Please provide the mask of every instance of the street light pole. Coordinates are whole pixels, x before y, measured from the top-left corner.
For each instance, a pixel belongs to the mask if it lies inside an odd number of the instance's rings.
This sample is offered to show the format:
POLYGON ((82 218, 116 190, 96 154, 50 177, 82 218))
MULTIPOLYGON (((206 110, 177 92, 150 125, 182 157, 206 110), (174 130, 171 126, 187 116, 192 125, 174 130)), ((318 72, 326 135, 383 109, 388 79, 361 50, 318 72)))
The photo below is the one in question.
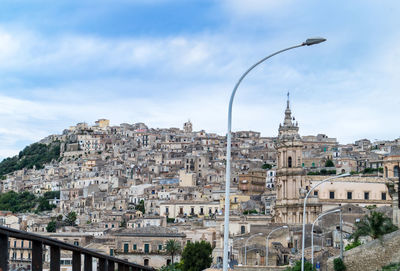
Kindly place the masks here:
POLYGON ((304 199, 303 212, 303 216, 302 235, 302 252, 301 267, 301 271, 304 271, 304 259, 305 241, 305 233, 306 215, 306 205, 307 199, 310 194, 315 188, 324 183, 333 179, 349 176, 350 175, 349 173, 345 173, 340 175, 331 177, 324 180, 319 183, 311 188, 306 195, 304 199))
POLYGON ((263 233, 258 233, 253 235, 252 235, 246 240, 245 245, 245 265, 247 265, 247 244, 250 239, 254 237, 263 235, 263 233))
POLYGON ((232 239, 232 243, 231 247, 230 251, 231 249, 230 261, 234 260, 233 259, 233 251, 234 243, 241 240, 246 239, 243 237, 241 237, 235 240, 232 239))
MULTIPOLYGON (((337 210, 330 211, 323 213, 316 218, 318 219, 315 219, 312 225, 311 234, 311 245, 312 249, 311 256, 311 261, 313 267, 314 265, 314 237, 313 239, 314 233, 314 227, 316 222, 321 218, 326 215, 333 213, 340 212, 341 215, 341 209, 335 209, 337 210)), ((341 218, 340 220, 340 226, 341 224, 341 218)), ((341 245, 342 247, 342 244, 341 245)))
POLYGON ((269 238, 272 233, 280 229, 286 229, 289 227, 285 225, 286 226, 279 227, 271 231, 268 235, 266 241, 266 258, 265 263, 266 261, 266 266, 268 266, 269 250, 269 238))
POLYGON ((240 77, 233 90, 230 99, 228 111, 228 120, 227 139, 226 162, 225 190, 225 198, 224 221, 224 243, 223 266, 223 271, 228 271, 228 263, 229 241, 229 221, 230 199, 230 182, 231 172, 230 174, 231 166, 231 134, 232 112, 232 107, 235 94, 240 84, 247 74, 257 66, 266 60, 276 55, 289 50, 304 46, 308 46, 320 43, 327 40, 323 38, 311 38, 302 43, 276 52, 262 59, 253 65, 240 77))

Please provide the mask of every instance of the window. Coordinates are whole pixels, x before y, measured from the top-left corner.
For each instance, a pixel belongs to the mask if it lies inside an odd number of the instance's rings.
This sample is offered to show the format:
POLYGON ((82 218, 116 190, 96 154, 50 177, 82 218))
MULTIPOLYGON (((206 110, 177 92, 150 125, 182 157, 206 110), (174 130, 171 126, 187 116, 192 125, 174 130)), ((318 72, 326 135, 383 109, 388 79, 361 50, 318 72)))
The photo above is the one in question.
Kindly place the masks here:
POLYGON ((78 241, 74 241, 74 245, 79 246, 79 242, 78 241))
POLYGON ((114 252, 113 249, 110 249, 110 256, 113 256, 114 253, 112 252, 114 252))
POLYGON ((162 244, 159 244, 158 246, 158 250, 161 251, 163 249, 162 244))
POLYGON ((393 170, 394 170, 394 177, 399 177, 399 166, 395 166, 393 170))
POLYGON ((352 192, 347 192, 347 199, 352 199, 352 192))
POLYGON ((150 249, 149 244, 144 244, 144 251, 145 253, 149 253, 149 247, 150 249))
POLYGON ((136 251, 137 249, 137 244, 133 244, 133 250, 136 251))
POLYGON ((144 259, 144 266, 148 266, 149 264, 149 259, 144 259))
POLYGON ((318 191, 314 191, 314 196, 318 196, 318 191))
POLYGON ((241 228, 241 234, 245 234, 245 226, 242 225, 241 228))
POLYGON ((365 200, 369 200, 369 192, 364 192, 364 198, 365 200))
POLYGON ((291 168, 292 166, 292 159, 289 155, 288 160, 288 167, 291 168))
POLYGON ((126 243, 124 245, 124 253, 128 253, 129 249, 129 245, 130 244, 126 243))
POLYGON ((334 199, 335 197, 335 192, 334 191, 330 191, 329 193, 330 199, 334 199))
POLYGON ((380 194, 382 195, 381 196, 382 200, 386 200, 386 193, 384 192, 380 194))
POLYGON ((166 207, 165 209, 165 213, 168 214, 169 214, 169 207, 166 207))

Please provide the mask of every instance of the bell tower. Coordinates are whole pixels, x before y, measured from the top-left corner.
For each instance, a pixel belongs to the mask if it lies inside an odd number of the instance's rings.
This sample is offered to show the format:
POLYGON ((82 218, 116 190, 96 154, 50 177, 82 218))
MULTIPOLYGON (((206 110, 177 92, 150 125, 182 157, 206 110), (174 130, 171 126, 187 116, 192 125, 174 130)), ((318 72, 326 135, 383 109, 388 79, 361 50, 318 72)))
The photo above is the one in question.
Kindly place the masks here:
POLYGON ((279 124, 279 129, 278 138, 275 146, 277 151, 276 191, 275 222, 294 224, 302 224, 302 204, 304 195, 299 193, 307 187, 305 176, 305 171, 302 165, 302 153, 303 145, 302 140, 298 132, 299 128, 298 124, 292 114, 290 107, 289 92, 287 95, 287 104, 283 124, 279 124))

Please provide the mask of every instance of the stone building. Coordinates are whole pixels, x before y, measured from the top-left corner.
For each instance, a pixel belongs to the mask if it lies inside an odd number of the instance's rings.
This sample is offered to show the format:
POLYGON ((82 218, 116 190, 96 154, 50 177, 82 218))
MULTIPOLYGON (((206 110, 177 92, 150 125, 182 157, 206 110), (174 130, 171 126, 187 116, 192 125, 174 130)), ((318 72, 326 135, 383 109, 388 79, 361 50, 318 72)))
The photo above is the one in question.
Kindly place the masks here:
MULTIPOLYGON (((309 185, 306 181, 305 176, 305 171, 302 166, 302 160, 303 142, 298 132, 299 128, 294 116, 292 119, 289 101, 288 99, 285 113, 284 124, 279 126, 279 132, 276 144, 276 149, 278 154, 276 176, 276 188, 277 192, 275 210, 275 222, 282 223, 302 223, 302 202, 300 193, 301 189, 305 189, 309 185)), ((307 218, 307 222, 311 223, 321 211, 321 205, 311 202, 308 205, 307 218)))
MULTIPOLYGON (((116 242, 116 248, 114 252, 117 257, 121 257, 129 261, 155 268, 159 268, 163 266, 171 263, 171 257, 165 250, 165 245, 168 240, 175 240, 181 244, 184 248, 186 235, 171 228, 152 226, 138 228, 121 230, 114 234, 116 242)), ((180 259, 180 255, 176 255, 174 258, 174 262, 178 262, 180 259)))
POLYGON ((243 173, 239 174, 239 190, 240 190, 245 194, 250 195, 261 194, 265 191, 266 185, 266 171, 264 170, 252 170, 245 173, 243 173))

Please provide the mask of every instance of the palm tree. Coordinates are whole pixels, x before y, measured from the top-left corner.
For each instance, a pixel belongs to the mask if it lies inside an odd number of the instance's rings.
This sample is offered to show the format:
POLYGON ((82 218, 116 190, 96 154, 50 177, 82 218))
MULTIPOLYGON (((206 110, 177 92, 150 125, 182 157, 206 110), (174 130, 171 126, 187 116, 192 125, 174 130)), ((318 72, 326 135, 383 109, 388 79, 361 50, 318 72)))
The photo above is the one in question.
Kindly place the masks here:
POLYGON ((361 219, 361 221, 355 223, 356 229, 352 236, 354 238, 356 242, 360 236, 369 236, 374 239, 381 238, 385 234, 390 233, 397 230, 397 227, 393 224, 391 219, 380 212, 373 211, 368 215, 367 215, 361 219))
POLYGON ((177 241, 173 239, 171 239, 166 241, 166 246, 165 248, 168 254, 171 254, 171 259, 172 265, 174 262, 174 255, 181 252, 181 244, 177 241))

